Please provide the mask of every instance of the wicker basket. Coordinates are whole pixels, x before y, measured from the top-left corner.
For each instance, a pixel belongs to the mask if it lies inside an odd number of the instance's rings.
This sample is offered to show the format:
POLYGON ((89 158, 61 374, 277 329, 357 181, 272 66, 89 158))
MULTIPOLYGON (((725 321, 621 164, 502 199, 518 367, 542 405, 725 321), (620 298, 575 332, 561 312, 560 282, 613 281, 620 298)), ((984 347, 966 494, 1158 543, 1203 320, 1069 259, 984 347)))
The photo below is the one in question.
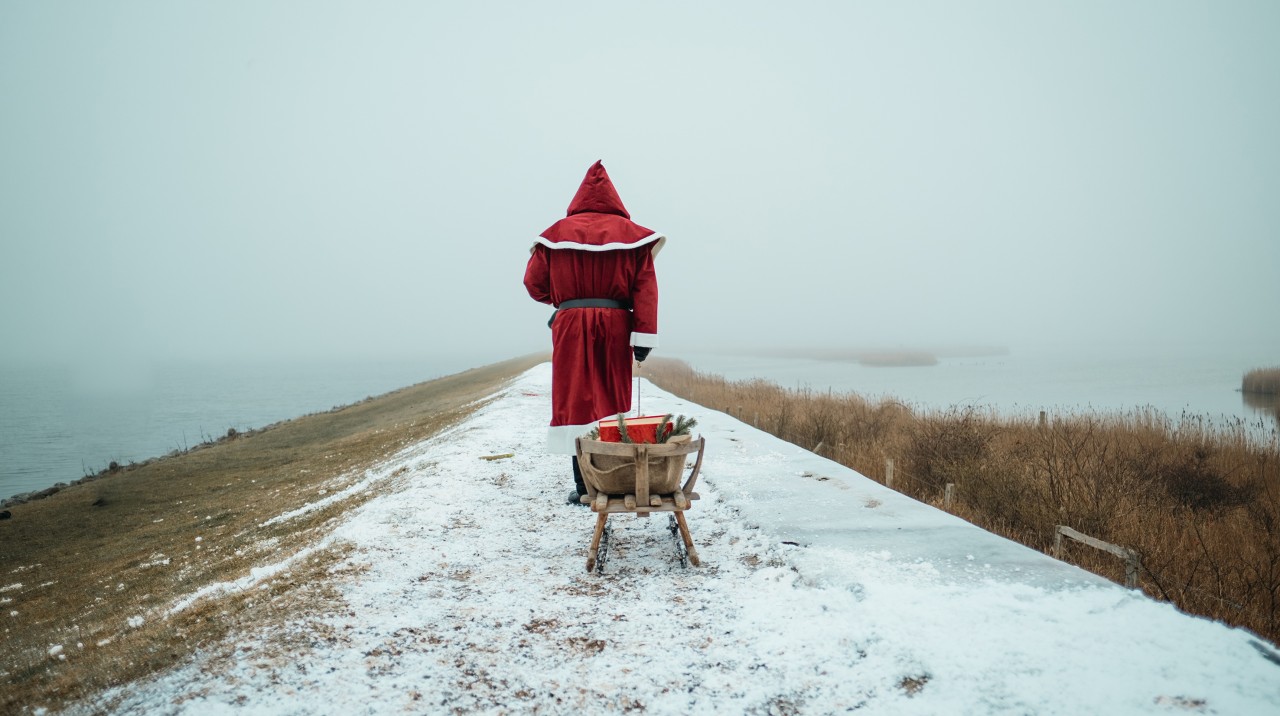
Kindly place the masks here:
MULTIPOLYGON (((596 491, 611 495, 624 495, 636 492, 636 458, 591 454, 586 456, 579 455, 580 468, 585 482, 596 491)), ((669 494, 679 489, 685 465, 685 455, 648 457, 649 494, 669 494)), ((676 444, 687 443, 691 438, 688 434, 670 438, 669 443, 676 444)), ((599 443, 583 438, 582 443, 599 443)))

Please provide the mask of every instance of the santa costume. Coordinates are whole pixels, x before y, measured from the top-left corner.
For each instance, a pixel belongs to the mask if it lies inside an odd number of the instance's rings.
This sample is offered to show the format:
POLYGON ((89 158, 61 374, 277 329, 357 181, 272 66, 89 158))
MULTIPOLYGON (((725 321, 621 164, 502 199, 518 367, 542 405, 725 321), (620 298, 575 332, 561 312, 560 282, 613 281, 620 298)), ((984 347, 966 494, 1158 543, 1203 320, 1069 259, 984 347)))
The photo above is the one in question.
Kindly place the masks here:
POLYGON ((532 299, 558 307, 551 321, 553 347, 552 412, 547 444, 551 454, 575 454, 575 439, 591 430, 598 420, 631 410, 632 357, 642 360, 658 344, 657 329, 658 292, 653 259, 667 239, 661 235, 632 221, 601 162, 591 165, 568 209, 567 216, 546 229, 534 243, 523 281, 532 299))

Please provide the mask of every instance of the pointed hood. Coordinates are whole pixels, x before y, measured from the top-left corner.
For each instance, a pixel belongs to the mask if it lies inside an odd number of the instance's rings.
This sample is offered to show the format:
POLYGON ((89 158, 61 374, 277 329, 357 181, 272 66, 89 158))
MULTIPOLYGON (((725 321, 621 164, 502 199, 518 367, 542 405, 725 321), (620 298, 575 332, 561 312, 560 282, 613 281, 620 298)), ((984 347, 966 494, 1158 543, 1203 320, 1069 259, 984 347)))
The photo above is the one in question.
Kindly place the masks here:
POLYGON ((618 215, 629 220, 630 216, 622 202, 601 161, 597 161, 589 169, 568 208, 566 216, 589 212, 618 215))
POLYGON ((602 163, 598 161, 589 168, 568 209, 566 218, 560 220, 543 232, 535 242, 549 248, 594 251, 629 249, 651 244, 653 253, 657 253, 665 242, 665 237, 632 221, 602 163))

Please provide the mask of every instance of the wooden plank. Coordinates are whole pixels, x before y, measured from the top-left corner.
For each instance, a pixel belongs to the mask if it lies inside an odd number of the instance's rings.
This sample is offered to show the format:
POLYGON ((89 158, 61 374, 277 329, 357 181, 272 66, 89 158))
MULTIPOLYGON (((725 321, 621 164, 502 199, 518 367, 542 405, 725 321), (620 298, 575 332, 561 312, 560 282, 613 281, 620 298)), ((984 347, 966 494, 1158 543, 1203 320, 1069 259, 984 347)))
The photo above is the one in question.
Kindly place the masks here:
POLYGON ((1065 525, 1058 525, 1055 534, 1055 544, 1054 551, 1056 558, 1061 556, 1061 538, 1064 536, 1117 556, 1125 560, 1125 583, 1127 587, 1138 588, 1140 575, 1141 565, 1140 555, 1134 550, 1115 545, 1079 532, 1065 525))
POLYGON ((661 496, 654 494, 656 495, 650 495, 649 504, 652 507, 657 507, 663 505, 663 499, 661 496))
POLYGON ((649 446, 642 444, 634 445, 636 458, 635 475, 635 498, 638 505, 649 505, 649 466, 648 462, 649 446))
POLYGON ((615 498, 609 500, 603 510, 611 514, 618 513, 632 513, 636 514, 652 512, 660 512, 675 511, 676 509, 673 501, 669 500, 664 500, 660 506, 638 505, 634 507, 628 507, 623 499, 615 498))
POLYGON ((609 495, 602 493, 597 493, 595 502, 593 505, 592 509, 597 512, 603 512, 610 501, 609 495))
POLYGON ((624 457, 631 457, 635 455, 637 448, 644 446, 648 451, 650 456, 657 457, 665 457, 691 454, 699 450, 699 441, 693 441, 677 443, 660 443, 656 444, 642 443, 617 443, 580 439, 578 445, 580 452, 584 454, 594 454, 624 457))
POLYGON ((632 494, 629 494, 624 497, 624 503, 627 509, 634 510, 637 504, 636 500, 636 496, 632 494))
POLYGON ((1095 538, 1077 531, 1065 525, 1058 525, 1058 533, 1077 541, 1084 543, 1101 550, 1106 551, 1122 558, 1128 558, 1133 554, 1132 550, 1095 538))
MULTIPOLYGON (((604 497, 608 502, 608 504, 625 504, 625 500, 628 495, 621 495, 617 494, 611 495, 604 493, 597 493, 597 498, 604 497)), ((660 494, 656 495, 665 503, 670 503, 675 501, 674 492, 669 494, 660 494)), ((684 495, 687 500, 698 500, 702 498, 699 493, 693 493, 684 495)), ((651 503, 655 495, 651 495, 651 503)), ((639 508, 644 506, 637 503, 639 508)), ((593 506, 596 501, 592 501, 593 506)))
POLYGON ((672 496, 673 503, 678 510, 685 510, 689 508, 689 501, 682 491, 676 491, 672 496))

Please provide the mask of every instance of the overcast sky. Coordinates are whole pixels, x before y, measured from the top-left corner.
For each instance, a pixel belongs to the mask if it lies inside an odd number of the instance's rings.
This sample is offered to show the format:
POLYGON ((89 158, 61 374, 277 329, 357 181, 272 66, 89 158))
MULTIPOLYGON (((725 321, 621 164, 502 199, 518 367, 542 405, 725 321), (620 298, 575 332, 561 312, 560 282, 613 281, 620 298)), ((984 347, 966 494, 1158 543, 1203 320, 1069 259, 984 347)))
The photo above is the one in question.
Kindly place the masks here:
POLYGON ((602 158, 634 220, 670 237, 659 259, 661 353, 718 346, 928 346, 949 343, 1092 345, 1207 342, 1280 348, 1280 3, 1179 1, 723 3, 139 2, 0 2, 0 359, 111 355, 146 358, 406 357, 461 350, 500 357, 549 348, 548 309, 529 300, 520 281, 534 236, 562 216, 589 164, 602 158))

